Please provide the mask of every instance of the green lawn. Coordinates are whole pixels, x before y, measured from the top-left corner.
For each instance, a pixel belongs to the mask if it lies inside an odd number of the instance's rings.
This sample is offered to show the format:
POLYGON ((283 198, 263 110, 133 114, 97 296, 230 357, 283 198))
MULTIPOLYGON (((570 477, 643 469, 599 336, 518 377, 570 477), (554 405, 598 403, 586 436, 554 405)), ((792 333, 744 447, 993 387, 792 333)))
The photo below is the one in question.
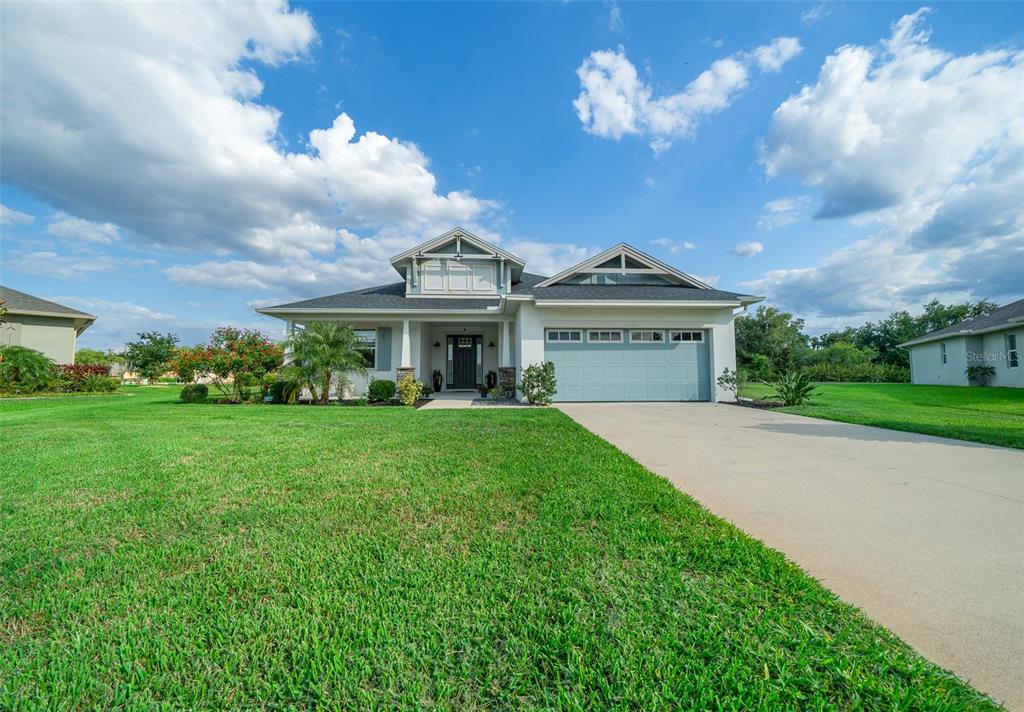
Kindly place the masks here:
POLYGON ((0 407, 4 452, 0 474, 0 708, 187 707, 289 707, 497 709, 552 708, 992 708, 989 700, 924 659, 772 551, 732 527, 557 411, 548 409, 418 411, 403 409, 182 405, 173 401, 176 389, 137 389, 129 396, 3 402, 0 407))
MULTIPOLYGON (((963 387, 901 384, 847 383, 822 383, 809 405, 780 409, 784 412, 819 418, 953 438, 1024 449, 1024 389, 963 387)), ((770 399, 773 390, 767 385, 754 383, 747 386, 741 395, 761 399, 770 399)))

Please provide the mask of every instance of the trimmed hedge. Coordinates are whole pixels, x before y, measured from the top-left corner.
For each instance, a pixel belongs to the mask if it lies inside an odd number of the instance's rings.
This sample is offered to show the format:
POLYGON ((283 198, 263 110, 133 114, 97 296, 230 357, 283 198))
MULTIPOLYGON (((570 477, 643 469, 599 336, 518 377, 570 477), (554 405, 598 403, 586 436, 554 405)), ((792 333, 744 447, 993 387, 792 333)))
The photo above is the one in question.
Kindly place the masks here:
POLYGON ((189 384, 182 388, 179 397, 182 402, 189 403, 199 403, 203 402, 207 399, 209 391, 208 387, 203 384, 189 384))
POLYGON ((391 400, 395 395, 397 387, 395 382, 387 379, 375 379, 370 382, 368 388, 368 394, 370 402, 385 402, 391 400))

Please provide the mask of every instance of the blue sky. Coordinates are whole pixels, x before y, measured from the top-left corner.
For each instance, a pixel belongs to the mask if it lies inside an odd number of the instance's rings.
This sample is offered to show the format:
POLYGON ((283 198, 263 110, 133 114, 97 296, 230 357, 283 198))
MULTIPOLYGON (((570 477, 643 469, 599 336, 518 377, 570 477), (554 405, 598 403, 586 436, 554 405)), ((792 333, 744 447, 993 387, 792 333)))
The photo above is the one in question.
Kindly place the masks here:
POLYGON ((87 310, 101 317, 80 344, 115 348, 141 329, 172 330, 194 343, 224 322, 279 331, 252 307, 392 281, 386 257, 455 225, 462 225, 526 258, 528 270, 546 274, 623 240, 726 289, 759 294, 803 317, 817 330, 879 316, 929 299, 991 298, 1002 303, 1024 295, 1024 159, 1020 5, 1008 4, 684 4, 240 4, 228 6, 3 6, 2 284, 87 310))

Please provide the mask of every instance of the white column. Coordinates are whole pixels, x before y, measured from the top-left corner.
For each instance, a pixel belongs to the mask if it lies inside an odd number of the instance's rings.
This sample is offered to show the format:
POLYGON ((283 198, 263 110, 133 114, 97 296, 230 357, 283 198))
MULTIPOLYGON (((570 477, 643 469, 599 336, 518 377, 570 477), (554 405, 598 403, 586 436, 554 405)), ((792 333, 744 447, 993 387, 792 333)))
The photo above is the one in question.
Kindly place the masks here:
POLYGON ((290 320, 286 320, 286 339, 283 357, 283 363, 287 365, 290 361, 291 353, 291 345, 290 341, 294 334, 294 321, 290 320))
POLYGON ((412 367, 411 350, 410 321, 406 318, 403 322, 400 366, 404 368, 412 367))
POLYGON ((509 323, 506 319, 502 323, 500 357, 499 366, 506 367, 511 365, 510 358, 510 346, 509 323))

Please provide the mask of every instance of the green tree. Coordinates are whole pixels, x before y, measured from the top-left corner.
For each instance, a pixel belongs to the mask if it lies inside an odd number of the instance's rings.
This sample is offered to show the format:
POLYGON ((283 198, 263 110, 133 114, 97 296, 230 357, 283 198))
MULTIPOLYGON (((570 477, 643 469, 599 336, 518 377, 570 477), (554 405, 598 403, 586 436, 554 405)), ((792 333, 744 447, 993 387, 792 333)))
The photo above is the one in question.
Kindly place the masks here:
POLYGON ((109 367, 118 364, 122 364, 125 360, 124 356, 112 350, 103 350, 87 348, 80 348, 76 353, 76 363, 87 364, 95 364, 109 367))
POLYGON ((175 346, 178 342, 178 337, 172 333, 162 334, 158 332, 140 332, 138 342, 128 342, 125 357, 129 368, 135 371, 141 376, 148 379, 155 379, 168 370, 170 362, 174 355, 175 346))
POLYGON ((271 341, 259 331, 238 329, 233 327, 219 327, 213 332, 208 347, 198 347, 190 352, 197 358, 192 375, 208 370, 212 374, 214 386, 225 396, 233 400, 242 400, 249 387, 260 384, 263 376, 282 366, 283 351, 281 346, 271 341))
POLYGON ((336 384, 340 395, 349 382, 348 373, 366 375, 366 361, 361 351, 362 343, 350 326, 332 322, 313 322, 301 330, 296 331, 289 341, 290 354, 289 375, 309 388, 314 400, 324 404, 328 402, 332 380, 336 384))
POLYGON ((749 368, 759 360, 755 357, 760 355, 767 359, 775 373, 787 372, 802 362, 808 347, 808 338, 803 332, 804 320, 770 306, 760 306, 754 315, 736 317, 735 321, 737 358, 740 367, 749 368))

